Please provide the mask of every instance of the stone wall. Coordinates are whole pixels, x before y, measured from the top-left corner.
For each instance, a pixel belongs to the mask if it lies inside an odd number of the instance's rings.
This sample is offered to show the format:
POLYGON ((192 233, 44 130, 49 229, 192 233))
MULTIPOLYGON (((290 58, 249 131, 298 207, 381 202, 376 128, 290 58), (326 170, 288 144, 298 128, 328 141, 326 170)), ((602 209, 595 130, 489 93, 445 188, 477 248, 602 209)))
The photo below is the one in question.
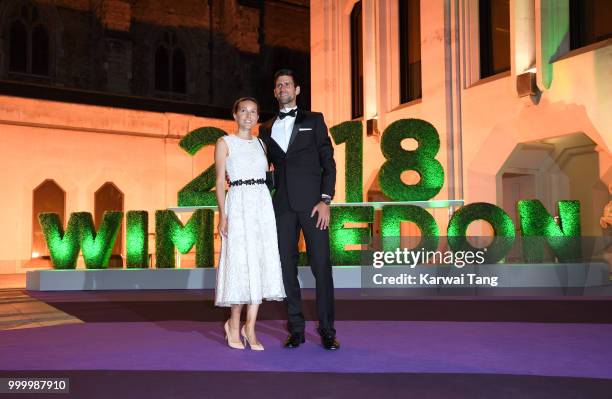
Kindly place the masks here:
MULTIPOLYGON (((275 107, 272 95, 272 78, 275 68, 292 67, 303 77, 310 76, 309 37, 309 6, 307 1, 266 1, 260 2, 232 0, 187 1, 153 0, 134 1, 122 0, 96 0, 92 1, 62 0, 53 2, 44 0, 34 1, 42 23, 49 33, 50 72, 48 77, 11 73, 8 69, 10 26, 14 19, 13 12, 26 4, 18 0, 6 0, 0 4, 0 25, 5 27, 0 33, 0 80, 18 81, 85 90, 100 91, 134 96, 151 97, 211 105, 228 108, 238 96, 249 95, 259 97, 265 111, 273 111, 275 107), (154 86, 155 64, 155 52, 166 33, 175 34, 178 39, 176 46, 184 52, 186 60, 186 92, 182 93, 156 91, 154 86)), ((304 90, 302 106, 310 107, 309 90, 304 90)))

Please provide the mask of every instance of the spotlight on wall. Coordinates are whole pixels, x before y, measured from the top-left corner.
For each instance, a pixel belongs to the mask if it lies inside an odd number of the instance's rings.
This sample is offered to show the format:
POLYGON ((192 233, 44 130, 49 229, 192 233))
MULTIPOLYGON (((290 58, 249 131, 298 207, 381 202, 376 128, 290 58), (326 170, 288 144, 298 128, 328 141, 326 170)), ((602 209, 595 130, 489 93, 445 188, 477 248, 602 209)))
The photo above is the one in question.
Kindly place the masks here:
POLYGON ((367 120, 366 125, 366 132, 367 136, 370 136, 379 135, 377 120, 376 116, 375 118, 369 119, 367 120))
POLYGON ((517 76, 517 92, 519 97, 533 96, 537 96, 541 93, 537 85, 537 81, 536 72, 535 68, 532 68, 517 76))

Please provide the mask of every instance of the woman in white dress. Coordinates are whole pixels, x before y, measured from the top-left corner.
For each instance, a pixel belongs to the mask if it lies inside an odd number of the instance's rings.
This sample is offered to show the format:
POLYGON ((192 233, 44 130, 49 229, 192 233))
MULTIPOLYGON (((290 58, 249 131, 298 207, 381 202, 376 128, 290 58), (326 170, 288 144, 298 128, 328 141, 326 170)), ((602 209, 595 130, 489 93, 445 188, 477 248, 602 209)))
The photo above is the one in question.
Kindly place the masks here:
POLYGON ((251 132, 258 120, 258 105, 255 99, 246 97, 236 100, 233 109, 233 116, 237 124, 238 133, 218 138, 215 149, 216 183, 216 195, 218 203, 219 219, 218 230, 222 239, 220 257, 217 274, 215 306, 231 307, 231 316, 224 326, 226 339, 230 348, 245 349, 240 337, 254 350, 264 350, 255 333, 255 325, 259 305, 264 300, 283 300, 285 296, 278 248, 275 218, 270 194, 265 182, 265 177, 268 166, 264 144, 257 138, 252 136, 251 132), (246 316, 246 324, 240 329, 241 309, 246 303, 247 307, 246 316), (229 180, 229 188, 226 195, 226 175, 229 180))

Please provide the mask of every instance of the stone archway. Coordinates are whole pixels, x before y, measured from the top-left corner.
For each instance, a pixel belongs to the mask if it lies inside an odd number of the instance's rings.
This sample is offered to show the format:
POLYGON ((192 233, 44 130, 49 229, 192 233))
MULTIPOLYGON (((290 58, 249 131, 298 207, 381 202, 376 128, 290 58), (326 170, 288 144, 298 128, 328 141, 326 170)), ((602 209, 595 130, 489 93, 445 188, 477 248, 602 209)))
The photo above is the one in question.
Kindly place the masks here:
POLYGON ((32 231, 31 254, 31 259, 49 259, 49 251, 38 218, 39 213, 49 213, 47 212, 57 213, 63 226, 65 222, 66 193, 53 179, 47 179, 39 185, 33 191, 32 214, 32 231))
POLYGON ((513 219, 518 230, 518 221, 516 213, 516 202, 520 199, 539 199, 551 213, 555 215, 557 200, 580 200, 582 235, 587 236, 600 236, 599 218, 607 197, 607 186, 601 179, 599 154, 596 150, 596 143, 583 133, 576 133, 567 135, 517 144, 500 169, 497 175, 500 182, 502 195, 499 204, 513 219))
MULTIPOLYGON (((104 212, 109 211, 124 211, 124 194, 116 185, 111 182, 106 182, 94 193, 94 220, 96 229, 99 229, 103 218, 104 212)), ((123 234, 124 224, 122 221, 122 225, 117 236, 112 252, 109 267, 123 267, 123 262, 122 252, 123 244, 123 234)))

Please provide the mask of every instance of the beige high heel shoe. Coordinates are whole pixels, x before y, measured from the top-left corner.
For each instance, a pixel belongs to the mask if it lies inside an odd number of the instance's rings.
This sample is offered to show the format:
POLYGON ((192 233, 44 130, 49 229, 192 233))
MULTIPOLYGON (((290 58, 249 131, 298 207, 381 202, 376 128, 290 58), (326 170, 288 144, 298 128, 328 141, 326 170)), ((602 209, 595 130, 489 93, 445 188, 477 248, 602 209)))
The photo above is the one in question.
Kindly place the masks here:
POLYGON ((237 342, 231 342, 229 338, 230 337, 229 328, 229 320, 225 323, 224 327, 225 333, 225 339, 229 347, 233 348, 234 349, 245 349, 245 347, 241 340, 237 342))
POLYGON ((263 345, 259 344, 261 343, 254 344, 249 341, 245 332, 245 326, 243 326, 241 330, 241 335, 245 341, 250 347, 251 350, 259 351, 263 351, 264 349, 263 345))

